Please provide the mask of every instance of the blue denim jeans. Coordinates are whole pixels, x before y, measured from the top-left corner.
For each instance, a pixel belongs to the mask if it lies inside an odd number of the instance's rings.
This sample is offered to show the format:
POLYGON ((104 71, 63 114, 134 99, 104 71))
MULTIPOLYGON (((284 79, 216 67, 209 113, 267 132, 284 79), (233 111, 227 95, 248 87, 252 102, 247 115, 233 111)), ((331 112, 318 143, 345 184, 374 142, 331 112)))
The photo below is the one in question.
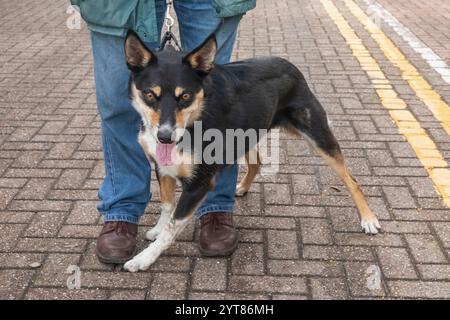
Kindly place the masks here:
MULTIPOLYGON (((102 139, 105 167, 105 176, 98 193, 100 201, 98 207, 99 212, 103 215, 105 221, 124 221, 137 224, 151 198, 150 183, 151 169, 146 157, 137 141, 140 120, 139 116, 132 106, 128 94, 128 83, 130 74, 125 62, 123 44, 124 38, 94 32, 91 32, 92 49, 93 53, 97 104, 101 119, 102 139)), ((220 19, 215 16, 211 4, 211 0, 181 1, 174 1, 174 6, 178 19, 182 46, 185 51, 189 51, 200 45, 207 36, 219 27, 216 34, 218 45, 218 54, 216 62, 222 64, 229 62, 236 36, 238 26, 241 16, 220 19)), ((238 165, 232 165, 217 175, 215 189, 208 194, 204 202, 197 210, 197 217, 210 212, 232 212, 234 207, 238 165)), ((161 31, 165 9, 165 0, 156 0, 158 27, 161 31)), ((145 43, 151 49, 156 50, 160 43, 145 43)))

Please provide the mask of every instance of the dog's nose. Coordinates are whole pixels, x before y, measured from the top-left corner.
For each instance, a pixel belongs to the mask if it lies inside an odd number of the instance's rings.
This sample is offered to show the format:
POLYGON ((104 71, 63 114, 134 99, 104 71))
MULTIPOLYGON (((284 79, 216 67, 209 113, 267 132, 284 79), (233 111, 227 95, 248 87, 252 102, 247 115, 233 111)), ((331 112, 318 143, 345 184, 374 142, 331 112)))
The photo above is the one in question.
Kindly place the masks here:
POLYGON ((173 142, 172 139, 172 135, 173 131, 169 128, 165 126, 164 126, 160 128, 159 128, 157 133, 157 137, 160 142, 164 144, 169 144, 173 142))

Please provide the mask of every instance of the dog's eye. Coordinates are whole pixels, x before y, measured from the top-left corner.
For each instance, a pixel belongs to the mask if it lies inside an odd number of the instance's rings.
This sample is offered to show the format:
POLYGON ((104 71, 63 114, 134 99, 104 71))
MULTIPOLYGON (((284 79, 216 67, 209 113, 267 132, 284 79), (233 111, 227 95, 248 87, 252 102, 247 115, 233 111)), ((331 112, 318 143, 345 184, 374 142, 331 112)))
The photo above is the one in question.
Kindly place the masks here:
POLYGON ((146 97, 149 101, 154 101, 156 98, 155 94, 153 92, 149 91, 148 92, 144 92, 144 93, 146 97))
POLYGON ((187 101, 191 98, 191 94, 187 93, 183 93, 180 98, 182 99, 180 100, 187 101))

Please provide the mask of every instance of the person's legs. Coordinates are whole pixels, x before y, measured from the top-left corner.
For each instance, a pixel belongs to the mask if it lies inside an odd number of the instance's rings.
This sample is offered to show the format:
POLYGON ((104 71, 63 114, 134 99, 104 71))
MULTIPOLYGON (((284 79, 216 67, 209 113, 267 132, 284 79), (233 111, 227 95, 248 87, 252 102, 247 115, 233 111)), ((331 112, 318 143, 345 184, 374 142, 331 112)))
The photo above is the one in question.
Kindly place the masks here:
MULTIPOLYGON (((233 222, 232 213, 234 206, 238 169, 238 165, 231 165, 216 176, 216 188, 208 194, 205 200, 197 210, 196 216, 200 219, 201 225, 199 240, 199 248, 202 254, 210 256, 227 255, 231 254, 237 246, 238 240, 238 235, 233 222)), ((174 4, 178 19, 183 50, 189 52, 201 44, 212 32, 216 31, 216 37, 218 48, 216 63, 223 64, 230 62, 232 52, 237 33, 238 26, 242 16, 237 16, 223 19, 216 17, 210 0, 203 0, 191 1, 177 0, 174 4)))
POLYGON ((105 221, 124 221, 137 224, 140 216, 143 212, 151 196, 149 187, 150 175, 150 166, 137 140, 140 119, 138 113, 133 109, 128 94, 129 72, 125 63, 123 47, 123 38, 91 32, 92 46, 94 61, 94 72, 96 88, 97 105, 101 119, 102 136, 105 170, 105 178, 99 190, 100 203, 97 208, 103 216, 105 221))
MULTIPOLYGON (((179 23, 181 42, 184 51, 188 52, 194 49, 198 46, 213 32, 217 29, 216 36, 218 48, 216 63, 223 64, 230 62, 233 48, 237 33, 238 26, 242 16, 237 16, 223 19, 216 17, 210 0, 187 1, 177 0, 174 4, 179 23)), ((202 205, 198 208, 196 216, 199 218, 208 213, 215 212, 222 212, 231 213, 234 207, 236 187, 238 171, 238 165, 231 165, 221 172, 216 178, 216 186, 214 190, 209 193, 202 205)))
MULTIPOLYGON (((105 262, 118 263, 124 262, 134 254, 136 242, 137 224, 151 196, 150 189, 150 178, 151 168, 145 155, 137 140, 140 120, 138 113, 132 107, 128 92, 128 85, 130 74, 125 62, 123 38, 95 32, 91 32, 91 38, 94 63, 94 73, 98 111, 101 119, 102 139, 104 158, 105 176, 98 193, 99 198, 98 211, 102 214, 105 224, 97 240, 97 253, 100 259, 105 262)), ((157 11, 160 17, 158 23, 160 29, 164 12, 164 1, 158 0, 157 11)), ((149 48, 155 49, 158 47, 158 43, 148 43, 149 48)))

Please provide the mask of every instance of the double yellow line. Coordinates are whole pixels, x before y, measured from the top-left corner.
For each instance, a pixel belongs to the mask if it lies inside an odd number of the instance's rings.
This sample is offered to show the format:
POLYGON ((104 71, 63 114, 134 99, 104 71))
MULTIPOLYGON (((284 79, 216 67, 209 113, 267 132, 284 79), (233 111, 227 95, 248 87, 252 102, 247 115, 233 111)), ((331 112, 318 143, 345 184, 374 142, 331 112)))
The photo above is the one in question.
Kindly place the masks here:
MULTIPOLYGON (((447 163, 433 141, 422 127, 420 123, 408 109, 407 104, 398 95, 377 62, 344 17, 330 0, 321 0, 322 5, 339 30, 358 61, 371 80, 383 106, 387 110, 399 129, 399 133, 403 134, 414 150, 419 160, 427 171, 438 194, 442 197, 445 204, 450 207, 450 171, 447 163)), ((421 99, 450 136, 450 107, 443 101, 441 97, 422 76, 394 44, 384 33, 361 9, 353 0, 343 0, 349 10, 365 28, 378 45, 389 61, 399 69, 403 77, 408 83, 417 96, 421 99)))

